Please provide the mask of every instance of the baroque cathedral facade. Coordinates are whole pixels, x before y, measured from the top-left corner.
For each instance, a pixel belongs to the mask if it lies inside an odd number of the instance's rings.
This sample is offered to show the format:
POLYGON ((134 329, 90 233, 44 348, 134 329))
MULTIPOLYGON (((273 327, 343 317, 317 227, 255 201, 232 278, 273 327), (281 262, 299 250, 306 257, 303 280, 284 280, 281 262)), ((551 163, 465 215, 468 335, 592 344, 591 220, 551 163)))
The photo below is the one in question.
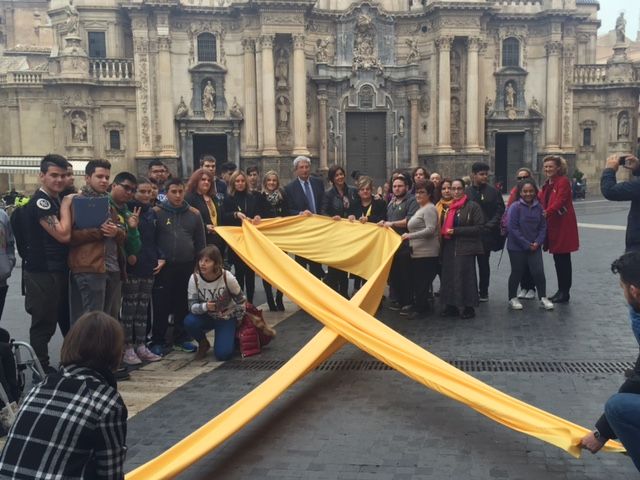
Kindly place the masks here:
POLYGON ((49 0, 0 0, 0 190, 7 187, 6 173, 17 187, 35 183, 33 168, 38 157, 48 152, 61 153, 78 165, 91 158, 107 158, 115 169, 144 173, 149 160, 160 157, 176 175, 189 176, 204 153, 214 154, 220 163, 230 160, 244 168, 256 164, 262 172, 274 169, 285 179, 291 177, 291 159, 297 155, 309 155, 314 170, 323 173, 334 162, 384 181, 393 169, 423 166, 448 176, 468 174, 471 162, 484 160, 491 165, 496 179, 511 185, 518 167, 527 166, 539 175, 544 155, 560 154, 592 180, 597 178, 609 153, 636 151, 638 135, 638 100, 640 92, 640 65, 628 59, 624 28, 606 64, 596 64, 597 0, 49 0))

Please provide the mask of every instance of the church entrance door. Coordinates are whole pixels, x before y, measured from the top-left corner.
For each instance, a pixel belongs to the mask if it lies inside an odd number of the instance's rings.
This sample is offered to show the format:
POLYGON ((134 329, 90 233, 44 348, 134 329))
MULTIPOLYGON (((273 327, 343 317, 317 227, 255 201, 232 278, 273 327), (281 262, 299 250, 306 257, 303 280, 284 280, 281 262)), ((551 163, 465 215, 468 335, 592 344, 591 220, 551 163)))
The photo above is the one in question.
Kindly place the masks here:
POLYGON ((496 133, 495 140, 495 182, 500 181, 503 185, 503 193, 509 192, 517 182, 516 178, 517 170, 525 165, 524 152, 524 133, 496 133))
POLYGON ((218 168, 224 163, 227 162, 228 155, 227 144, 227 136, 223 134, 214 135, 206 134, 193 134, 193 171, 199 168, 201 157, 206 154, 210 154, 215 157, 218 168))
POLYGON ((346 112, 346 165, 347 175, 351 175, 354 170, 358 170, 362 174, 372 177, 376 185, 380 187, 387 177, 386 164, 386 112, 370 112, 366 113, 356 112, 346 112))

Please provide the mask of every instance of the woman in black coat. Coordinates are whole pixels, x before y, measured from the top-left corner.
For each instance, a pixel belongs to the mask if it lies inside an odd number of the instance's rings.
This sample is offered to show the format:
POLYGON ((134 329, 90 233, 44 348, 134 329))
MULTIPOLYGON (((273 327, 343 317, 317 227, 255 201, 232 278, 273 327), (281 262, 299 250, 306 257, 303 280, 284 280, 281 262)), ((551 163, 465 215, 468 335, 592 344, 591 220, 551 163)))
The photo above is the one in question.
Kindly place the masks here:
POLYGON ((224 198, 224 194, 216 191, 216 187, 215 176, 207 169, 202 168, 197 170, 192 174, 187 183, 185 199, 189 205, 195 208, 199 211, 205 226, 206 234, 206 241, 207 245, 213 245, 217 246, 223 256, 226 249, 226 244, 222 238, 215 232, 215 228, 222 224, 222 205, 224 198))
MULTIPOLYGON (((288 216, 289 209, 284 190, 280 188, 279 175, 272 170, 265 173, 263 180, 263 188, 262 193, 266 207, 268 208, 268 213, 264 216, 269 218, 288 216)), ((263 285, 270 311, 284 311, 283 293, 277 289, 275 301, 273 295, 272 287, 267 281, 263 279, 263 285)))
MULTIPOLYGON (((229 179, 227 196, 224 201, 223 206, 223 224, 233 226, 241 226, 244 219, 250 219, 254 224, 258 224, 263 216, 268 215, 268 210, 265 205, 264 198, 259 192, 248 192, 247 175, 241 170, 236 170, 229 179)), ((251 303, 253 303, 255 288, 255 272, 245 264, 239 256, 231 249, 228 255, 234 266, 235 276, 242 290, 246 292, 247 299, 251 303)))
MULTIPOLYGON (((323 215, 331 217, 335 220, 346 218, 351 214, 351 210, 356 201, 356 194, 355 189, 346 184, 346 174, 343 168, 338 165, 332 165, 328 171, 328 178, 332 187, 326 191, 323 200, 321 212, 323 215)), ((328 266, 326 282, 329 286, 338 292, 344 297, 348 298, 348 273, 328 266)))

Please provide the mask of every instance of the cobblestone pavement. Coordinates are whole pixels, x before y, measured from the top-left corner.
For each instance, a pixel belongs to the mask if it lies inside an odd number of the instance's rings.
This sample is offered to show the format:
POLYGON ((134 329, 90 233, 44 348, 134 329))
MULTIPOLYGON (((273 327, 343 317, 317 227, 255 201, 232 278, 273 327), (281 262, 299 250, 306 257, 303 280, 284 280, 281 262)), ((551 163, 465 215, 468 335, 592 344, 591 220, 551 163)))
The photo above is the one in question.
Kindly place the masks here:
MULTIPOLYGON (((179 479, 247 479, 272 478, 347 479, 620 479, 639 478, 629 458, 614 454, 585 455, 577 460, 559 449, 499 425, 472 410, 418 384, 391 370, 361 369, 352 365, 350 369, 318 370, 307 376, 228 442, 183 473, 179 479)), ((577 204, 581 238, 581 251, 573 256, 574 282, 571 304, 557 306, 553 312, 541 311, 534 301, 526 301, 524 311, 510 312, 507 308, 506 282, 510 270, 506 253, 498 267, 499 254, 492 255, 492 279, 490 303, 479 306, 475 320, 429 318, 421 321, 403 319, 387 309, 380 310, 378 318, 433 353, 448 360, 557 362, 558 366, 576 362, 633 362, 639 352, 628 323, 626 308, 616 277, 610 273, 609 265, 624 249, 624 231, 602 229, 602 225, 625 226, 628 205, 597 201, 577 204)), ((301 311, 279 325, 277 339, 258 357, 232 360, 222 367, 199 376, 135 416, 129 423, 127 470, 132 469, 160 453, 242 397, 273 372, 266 362, 262 370, 243 370, 250 362, 286 361, 320 329, 319 323, 301 311)), ((478 371, 470 374, 505 392, 589 428, 601 412, 603 404, 622 382, 622 373, 574 373, 526 371, 498 372, 478 371)), ((368 355, 348 345, 331 360, 372 360, 368 355)), ((555 292, 556 282, 551 256, 544 255, 549 293, 555 292)))

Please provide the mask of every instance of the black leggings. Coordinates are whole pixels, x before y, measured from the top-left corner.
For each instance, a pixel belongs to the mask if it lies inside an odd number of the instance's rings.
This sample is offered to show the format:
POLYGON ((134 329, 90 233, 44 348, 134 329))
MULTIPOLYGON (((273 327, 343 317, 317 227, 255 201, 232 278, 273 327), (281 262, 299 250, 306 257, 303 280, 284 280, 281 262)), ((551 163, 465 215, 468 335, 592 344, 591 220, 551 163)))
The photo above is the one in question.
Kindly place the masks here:
POLYGON ((569 294, 572 284, 572 272, 571 253, 564 253, 562 254, 553 254, 558 284, 558 291, 569 294))
POLYGON ((424 313, 428 311, 432 298, 431 290, 433 281, 438 271, 439 257, 425 257, 421 258, 411 258, 410 268, 413 303, 417 312, 424 313))
POLYGON ((233 264, 235 276, 241 288, 245 293, 249 303, 253 303, 255 288, 255 272, 232 250, 230 250, 230 258, 233 264))
POLYGON ((527 251, 516 251, 508 250, 511 267, 511 272, 508 282, 508 291, 509 299, 515 298, 517 294, 517 289, 518 285, 522 280, 527 267, 533 279, 539 298, 546 297, 546 281, 543 267, 542 252, 539 247, 535 252, 527 251))

